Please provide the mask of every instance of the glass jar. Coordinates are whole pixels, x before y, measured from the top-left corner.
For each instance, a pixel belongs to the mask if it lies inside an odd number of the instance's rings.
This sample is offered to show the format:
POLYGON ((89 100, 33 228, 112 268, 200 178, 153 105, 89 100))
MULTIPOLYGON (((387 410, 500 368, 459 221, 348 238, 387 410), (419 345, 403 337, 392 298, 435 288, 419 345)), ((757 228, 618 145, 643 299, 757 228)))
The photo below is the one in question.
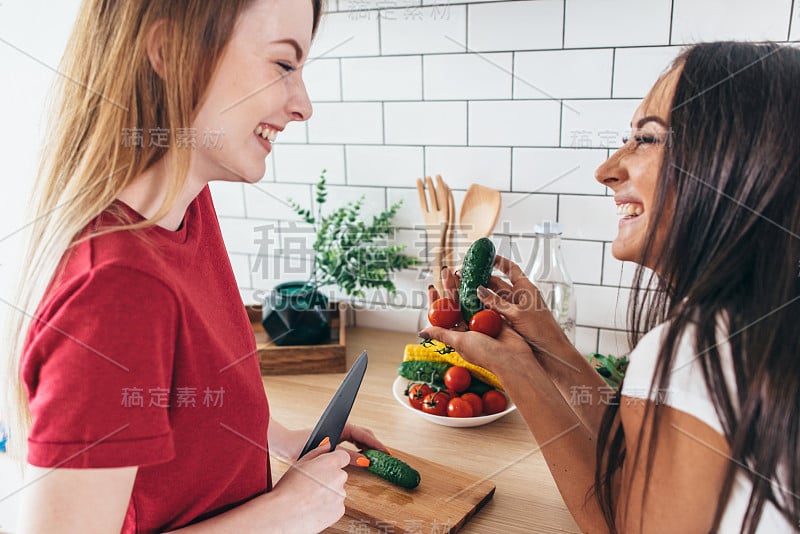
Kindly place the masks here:
POLYGON ((535 226, 536 239, 533 251, 534 262, 529 277, 537 286, 546 304, 570 341, 574 344, 576 333, 576 301, 573 283, 567 271, 561 248, 561 228, 559 224, 551 221, 546 221, 535 226))

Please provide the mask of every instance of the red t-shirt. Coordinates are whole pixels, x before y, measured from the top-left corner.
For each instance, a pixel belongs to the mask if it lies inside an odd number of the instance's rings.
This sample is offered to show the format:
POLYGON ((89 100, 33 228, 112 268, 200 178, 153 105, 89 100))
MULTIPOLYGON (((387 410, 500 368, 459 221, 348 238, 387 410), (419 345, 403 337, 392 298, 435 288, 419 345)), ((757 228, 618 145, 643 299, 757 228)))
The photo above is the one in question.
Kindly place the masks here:
MULTIPOLYGON (((28 463, 41 467, 92 468, 139 466, 123 529, 125 533, 171 530, 222 512, 271 488, 267 445, 268 405, 260 374, 254 337, 232 272, 209 191, 207 186, 188 207, 182 226, 176 233, 156 226, 139 232, 121 231, 97 237, 78 245, 62 259, 63 273, 54 278, 29 331, 22 362, 22 373, 33 421, 29 439, 28 463)), ((86 229, 119 224, 120 217, 138 221, 143 217, 118 200, 86 229)))

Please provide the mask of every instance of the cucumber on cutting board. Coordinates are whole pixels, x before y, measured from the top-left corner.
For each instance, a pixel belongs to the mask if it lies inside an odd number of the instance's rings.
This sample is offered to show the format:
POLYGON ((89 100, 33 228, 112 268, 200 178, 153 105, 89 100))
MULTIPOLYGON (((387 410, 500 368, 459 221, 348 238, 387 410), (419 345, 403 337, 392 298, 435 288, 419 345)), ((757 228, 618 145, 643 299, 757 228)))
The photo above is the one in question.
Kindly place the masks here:
POLYGON ((370 460, 369 471, 385 479, 394 484, 407 489, 412 489, 418 486, 421 480, 419 472, 414 469, 404 462, 381 451, 369 449, 361 453, 370 460))
POLYGON ((468 324, 473 315, 482 309, 482 304, 477 295, 477 287, 481 286, 488 286, 493 268, 496 252, 495 246, 490 239, 483 237, 472 243, 465 256, 461 271, 461 279, 459 291, 459 297, 463 319, 468 324))

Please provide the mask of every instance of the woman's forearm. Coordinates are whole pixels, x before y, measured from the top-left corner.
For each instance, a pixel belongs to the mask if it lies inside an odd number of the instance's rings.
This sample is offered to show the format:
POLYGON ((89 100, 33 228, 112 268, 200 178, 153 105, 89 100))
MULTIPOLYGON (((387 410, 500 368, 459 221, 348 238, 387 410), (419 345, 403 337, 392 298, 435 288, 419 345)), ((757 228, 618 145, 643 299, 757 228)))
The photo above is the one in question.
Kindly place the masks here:
POLYGON ((274 533, 291 532, 290 526, 291 522, 287 515, 297 508, 290 503, 282 503, 280 493, 270 492, 256 497, 245 503, 232 509, 208 519, 171 532, 186 534, 251 533, 274 533))
POLYGON ((557 389, 560 394, 581 422, 589 431, 593 435, 597 435, 603 415, 608 404, 613 401, 614 392, 584 356, 580 354, 565 337, 557 347, 553 349, 531 345, 534 353, 539 363, 557 389))
POLYGON ((516 405, 532 433, 568 508, 583 532, 607 532, 604 519, 596 499, 592 498, 590 491, 594 482, 595 466, 596 433, 584 424, 568 401, 562 395, 554 382, 542 376, 541 371, 518 367, 499 376, 507 392, 514 398, 525 400, 516 405))
POLYGON ((296 460, 310 432, 309 430, 290 430, 270 416, 268 431, 268 441, 270 449, 270 455, 275 456, 284 461, 290 462, 296 460))

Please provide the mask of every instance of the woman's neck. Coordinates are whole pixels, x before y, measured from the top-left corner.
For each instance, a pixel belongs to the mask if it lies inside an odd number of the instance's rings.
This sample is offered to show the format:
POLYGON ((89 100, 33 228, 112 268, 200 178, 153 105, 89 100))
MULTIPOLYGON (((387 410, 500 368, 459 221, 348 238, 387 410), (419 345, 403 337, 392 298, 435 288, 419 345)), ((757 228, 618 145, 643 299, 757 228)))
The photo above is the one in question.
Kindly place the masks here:
MULTIPOLYGON (((135 210, 147 219, 151 219, 157 213, 165 198, 168 184, 167 173, 168 165, 164 157, 137 177, 121 191, 117 198, 135 210)), ((175 203, 163 219, 157 221, 157 225, 174 232, 180 228, 188 207, 207 183, 193 177, 191 171, 185 185, 179 194, 175 203)))

